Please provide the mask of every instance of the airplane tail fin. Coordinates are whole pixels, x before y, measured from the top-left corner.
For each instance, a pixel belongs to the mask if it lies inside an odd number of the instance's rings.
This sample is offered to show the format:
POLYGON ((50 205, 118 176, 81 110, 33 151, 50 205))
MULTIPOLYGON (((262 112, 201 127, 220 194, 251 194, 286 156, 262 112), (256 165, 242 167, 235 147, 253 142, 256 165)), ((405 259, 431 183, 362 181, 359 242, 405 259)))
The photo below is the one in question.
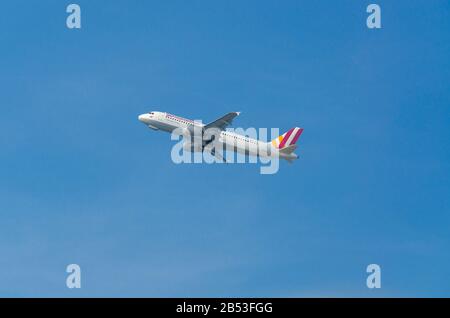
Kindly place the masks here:
POLYGON ((303 128, 296 127, 291 129, 287 132, 271 141, 273 146, 274 147, 278 149, 283 150, 285 149, 288 150, 287 148, 292 149, 291 154, 295 149, 296 147, 295 144, 299 138, 303 131, 303 128), (291 146, 295 146, 295 147, 288 148, 291 146))

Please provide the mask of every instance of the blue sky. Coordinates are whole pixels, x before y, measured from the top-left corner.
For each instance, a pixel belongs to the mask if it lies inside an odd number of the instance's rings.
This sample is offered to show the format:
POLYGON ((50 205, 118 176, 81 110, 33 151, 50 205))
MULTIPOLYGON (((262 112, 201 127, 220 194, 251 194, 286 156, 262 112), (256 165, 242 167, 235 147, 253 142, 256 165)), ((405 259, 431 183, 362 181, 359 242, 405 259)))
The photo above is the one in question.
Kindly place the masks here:
POLYGON ((450 130, 450 3, 446 1, 377 1, 382 10, 382 30, 370 30, 365 26, 367 1, 76 1, 82 8, 82 30, 68 30, 65 25, 67 2, 54 0, 32 5, 27 1, 3 1, 0 23, 0 164, 0 296, 288 296, 450 296, 450 210, 449 206, 450 130), (156 109, 207 122, 229 111, 243 111, 234 124, 241 127, 279 127, 283 132, 294 126, 305 127, 297 152, 301 157, 293 166, 283 162, 277 175, 261 175, 257 165, 174 165, 170 158, 170 135, 147 130, 137 119, 137 114, 156 109), (72 262, 82 266, 82 289, 67 290, 65 267, 72 262), (382 289, 370 290, 365 286, 367 264, 378 263, 382 269, 382 289))

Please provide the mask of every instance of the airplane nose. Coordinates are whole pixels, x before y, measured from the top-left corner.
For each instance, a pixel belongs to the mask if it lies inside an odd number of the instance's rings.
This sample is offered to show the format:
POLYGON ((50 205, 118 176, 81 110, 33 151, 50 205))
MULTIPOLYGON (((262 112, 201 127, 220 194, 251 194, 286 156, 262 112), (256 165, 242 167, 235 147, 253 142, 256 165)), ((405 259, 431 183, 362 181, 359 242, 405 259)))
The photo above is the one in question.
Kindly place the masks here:
POLYGON ((145 115, 143 114, 141 115, 139 115, 138 118, 139 121, 144 122, 145 118, 145 115))

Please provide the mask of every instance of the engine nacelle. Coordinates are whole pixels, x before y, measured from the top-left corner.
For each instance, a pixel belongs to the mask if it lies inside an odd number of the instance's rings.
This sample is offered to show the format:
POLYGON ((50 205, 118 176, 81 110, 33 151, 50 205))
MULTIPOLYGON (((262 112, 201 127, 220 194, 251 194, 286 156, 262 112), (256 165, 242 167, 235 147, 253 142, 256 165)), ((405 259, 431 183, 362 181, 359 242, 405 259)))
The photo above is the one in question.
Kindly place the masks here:
POLYGON ((183 149, 184 151, 197 152, 201 152, 202 150, 202 144, 200 143, 185 142, 183 145, 183 149))
POLYGON ((191 136, 191 133, 189 129, 185 128, 184 129, 183 127, 182 132, 183 137, 188 138, 192 137, 191 136))

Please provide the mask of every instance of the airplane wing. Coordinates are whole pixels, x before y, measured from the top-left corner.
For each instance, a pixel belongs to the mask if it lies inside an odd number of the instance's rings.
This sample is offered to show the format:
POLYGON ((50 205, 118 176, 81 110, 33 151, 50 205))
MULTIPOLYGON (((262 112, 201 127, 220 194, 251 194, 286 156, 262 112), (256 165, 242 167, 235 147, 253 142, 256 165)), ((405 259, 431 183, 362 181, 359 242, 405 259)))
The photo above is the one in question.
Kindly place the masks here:
POLYGON ((225 130, 225 128, 231 124, 234 118, 238 116, 241 113, 239 112, 231 112, 216 120, 206 125, 205 125, 204 129, 206 130, 210 128, 217 128, 221 130, 225 130))

